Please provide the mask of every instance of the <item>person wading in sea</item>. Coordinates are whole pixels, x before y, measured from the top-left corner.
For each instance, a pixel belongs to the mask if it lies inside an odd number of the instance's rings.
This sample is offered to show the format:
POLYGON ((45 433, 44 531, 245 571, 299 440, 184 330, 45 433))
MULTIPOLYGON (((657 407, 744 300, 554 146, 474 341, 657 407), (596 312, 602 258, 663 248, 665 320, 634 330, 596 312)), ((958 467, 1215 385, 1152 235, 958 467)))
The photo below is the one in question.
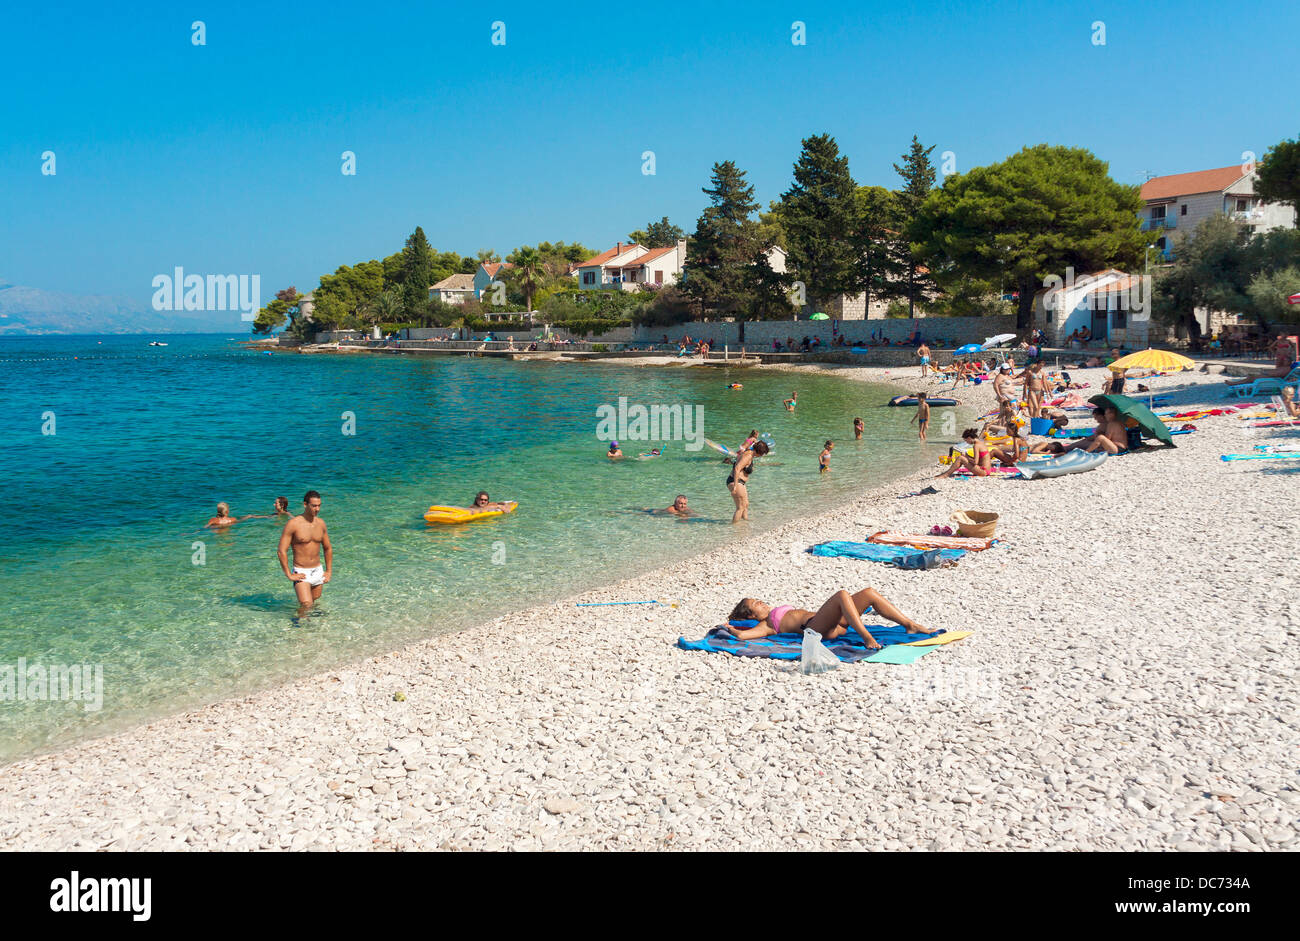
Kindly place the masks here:
POLYGON ((305 615, 322 595, 324 586, 332 578, 332 549, 325 522, 318 516, 323 501, 318 491, 310 490, 304 496, 302 514, 294 517, 286 524, 279 541, 278 555, 282 570, 294 585, 299 604, 298 617, 305 615), (288 550, 291 544, 293 553, 293 568, 289 567, 288 550), (321 551, 324 550, 324 565, 321 564, 321 551))

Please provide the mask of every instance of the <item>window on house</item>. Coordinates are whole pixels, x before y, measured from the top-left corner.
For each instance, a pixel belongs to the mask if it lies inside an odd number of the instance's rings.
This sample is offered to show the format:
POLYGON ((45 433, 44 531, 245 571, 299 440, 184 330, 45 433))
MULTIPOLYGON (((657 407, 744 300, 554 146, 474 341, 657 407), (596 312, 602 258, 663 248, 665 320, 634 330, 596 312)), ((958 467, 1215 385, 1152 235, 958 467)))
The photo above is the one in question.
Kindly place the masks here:
POLYGON ((583 272, 583 284, 591 285, 595 283, 595 277, 594 272, 583 272))
POLYGON ((1111 324, 1112 328, 1122 329, 1126 328, 1127 311, 1123 309, 1115 309, 1111 311, 1112 317, 1111 324))
POLYGON ((1188 208, 1186 204, 1182 204, 1180 208, 1180 215, 1185 216, 1187 215, 1187 208, 1188 208))
POLYGON ((1249 200, 1245 198, 1238 198, 1236 201, 1236 211, 1241 212, 1249 211, 1249 200))
POLYGON ((1166 206, 1162 205, 1158 206, 1151 207, 1151 218, 1154 220, 1163 220, 1166 216, 1166 206))
POLYGON ((663 271, 658 269, 655 273, 655 284, 663 284, 663 271))

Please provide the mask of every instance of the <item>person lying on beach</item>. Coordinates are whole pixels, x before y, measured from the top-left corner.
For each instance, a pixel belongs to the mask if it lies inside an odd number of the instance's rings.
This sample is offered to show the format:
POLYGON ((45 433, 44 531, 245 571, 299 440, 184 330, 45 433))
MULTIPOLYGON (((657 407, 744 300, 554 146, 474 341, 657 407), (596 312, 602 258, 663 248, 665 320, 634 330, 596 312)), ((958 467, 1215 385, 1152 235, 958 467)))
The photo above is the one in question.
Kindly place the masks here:
POLYGON ((806 629, 814 630, 827 640, 843 636, 850 626, 861 635, 869 648, 876 649, 881 646, 867 630, 862 620, 862 614, 869 609, 905 628, 908 633, 932 633, 905 615, 873 588, 865 588, 851 595, 847 590, 837 591, 815 612, 786 605, 773 606, 755 598, 744 598, 731 612, 728 620, 756 620, 761 622, 752 628, 727 627, 731 634, 740 640, 758 639, 780 633, 796 633, 806 629))
POLYGON ((675 497, 673 504, 660 512, 683 517, 687 517, 693 515, 688 505, 688 500, 686 496, 680 494, 675 497))
POLYGON ((1034 443, 1029 449, 1029 453, 1034 454, 1050 454, 1057 455, 1065 453, 1069 448, 1060 440, 1054 441, 1046 441, 1034 443))
POLYGON ((973 457, 955 449, 949 451, 952 462, 945 471, 935 476, 940 477, 951 477, 960 469, 966 469, 976 476, 989 476, 991 471, 991 451, 979 438, 978 430, 969 428, 962 432, 962 437, 968 447, 973 448, 975 453, 973 457))
POLYGON ((623 455, 617 441, 612 441, 607 452, 607 457, 612 460, 617 459, 621 459, 623 455))
POLYGON ((252 514, 247 515, 239 518, 235 518, 230 515, 229 506, 226 502, 221 502, 217 504, 217 510, 216 515, 209 520, 205 525, 210 528, 223 528, 245 520, 253 518, 252 514))

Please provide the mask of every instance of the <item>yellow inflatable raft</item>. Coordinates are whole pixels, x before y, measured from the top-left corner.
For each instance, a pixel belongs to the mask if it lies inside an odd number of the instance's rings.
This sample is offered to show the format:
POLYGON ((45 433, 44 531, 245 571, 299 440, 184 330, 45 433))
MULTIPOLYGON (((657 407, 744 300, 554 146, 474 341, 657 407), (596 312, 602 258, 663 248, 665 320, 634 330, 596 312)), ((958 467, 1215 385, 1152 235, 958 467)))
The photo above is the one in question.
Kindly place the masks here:
POLYGON ((457 507, 434 505, 429 507, 424 516, 425 522, 439 524, 458 524, 478 521, 501 516, 505 514, 514 512, 518 505, 516 501, 505 501, 506 510, 495 510, 481 511, 457 507))

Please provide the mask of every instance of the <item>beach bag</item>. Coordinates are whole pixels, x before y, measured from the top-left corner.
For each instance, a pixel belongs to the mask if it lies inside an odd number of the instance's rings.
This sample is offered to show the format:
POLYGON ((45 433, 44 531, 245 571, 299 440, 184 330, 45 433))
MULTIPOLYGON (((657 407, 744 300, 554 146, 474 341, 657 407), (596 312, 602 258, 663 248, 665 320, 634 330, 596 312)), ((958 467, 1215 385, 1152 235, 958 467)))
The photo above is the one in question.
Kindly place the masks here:
POLYGON ((817 674, 837 668, 840 664, 839 660, 821 641, 821 635, 811 629, 804 629, 799 672, 805 674, 817 674))

